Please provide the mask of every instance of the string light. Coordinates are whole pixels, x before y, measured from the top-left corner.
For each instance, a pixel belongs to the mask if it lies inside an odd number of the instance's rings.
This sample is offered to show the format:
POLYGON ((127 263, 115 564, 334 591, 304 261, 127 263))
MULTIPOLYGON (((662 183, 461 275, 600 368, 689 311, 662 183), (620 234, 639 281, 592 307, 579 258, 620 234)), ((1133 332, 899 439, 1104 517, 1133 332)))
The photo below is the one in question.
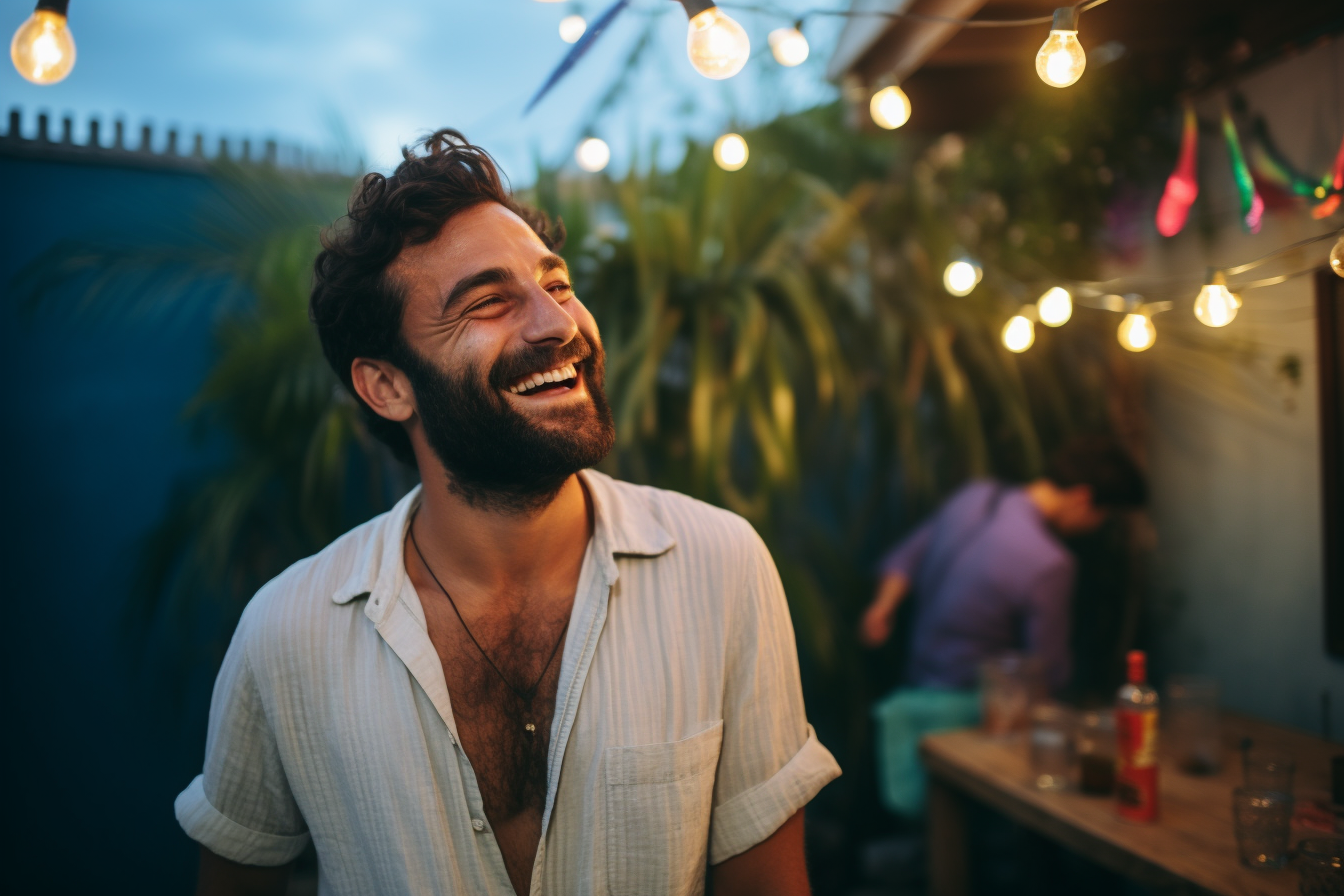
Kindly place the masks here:
POLYGON ((742 26, 714 5, 705 5, 702 0, 681 0, 689 12, 696 10, 689 20, 687 36, 687 53, 693 67, 705 77, 716 80, 727 79, 738 73, 745 65, 750 55, 750 40, 742 26))
POLYGON ((1003 344, 1008 350, 1018 354, 1024 352, 1032 346, 1035 336, 1034 325, 1031 319, 1020 313, 1009 319, 1003 328, 1001 336, 1003 344))
POLYGON ((911 113, 911 105, 908 97, 899 86, 892 85, 882 88, 873 94, 870 101, 870 113, 874 122, 882 128, 890 130, 901 127, 909 120, 911 113))
POLYGON ((1036 55, 1036 69, 1039 76, 1045 83, 1058 88, 1070 86, 1079 80, 1086 66, 1086 56, 1077 36, 1079 13, 1078 7, 1073 6, 1055 9, 1052 26, 1049 36, 1036 55))
POLYGON ((1137 352, 1145 351, 1154 344, 1156 337, 1156 330, 1150 318, 1145 314, 1137 312, 1131 312, 1125 316, 1118 329, 1118 338, 1121 346, 1130 351, 1137 352))
POLYGON ((599 138, 589 137, 580 142, 575 154, 578 165, 585 171, 595 173, 604 169, 610 161, 610 149, 607 143, 599 138))
POLYGON ((1334 245, 1329 255, 1329 264, 1336 275, 1344 278, 1344 235, 1341 235, 1339 239, 1334 245))
POLYGON ((563 42, 571 44, 575 43, 580 39, 587 29, 587 21, 580 15, 570 15, 563 18, 559 24, 559 34, 563 42))
POLYGON ((943 277, 943 285, 947 292, 955 296, 964 296, 972 292, 982 277, 982 269, 971 260, 963 258, 954 261, 946 266, 943 277))
POLYGON ((1216 328, 1225 326, 1234 320, 1242 303, 1239 297, 1228 289, 1223 272, 1213 271, 1202 287, 1194 303, 1194 315, 1204 325, 1216 328))
POLYGON ((715 142, 713 148, 713 157, 718 166, 727 171, 736 171, 744 167, 748 159, 749 153, 747 143, 741 135, 734 133, 728 133, 719 137, 715 142))
POLYGON ((1063 325, 1071 318, 1073 307, 1072 296, 1067 290, 1061 287, 1053 287, 1040 296, 1037 302, 1037 311, 1040 321, 1047 326, 1056 327, 1063 325))
POLYGON ((49 85, 63 80, 73 68, 76 58, 75 44, 68 26, 67 16, 69 0, 38 0, 34 13, 15 31, 11 44, 11 60, 20 75, 34 84, 49 85))
POLYGON ((808 57, 810 49, 807 39, 802 33, 799 26, 779 28, 770 32, 768 36, 768 42, 775 60, 781 65, 787 67, 794 67, 805 61, 808 57))

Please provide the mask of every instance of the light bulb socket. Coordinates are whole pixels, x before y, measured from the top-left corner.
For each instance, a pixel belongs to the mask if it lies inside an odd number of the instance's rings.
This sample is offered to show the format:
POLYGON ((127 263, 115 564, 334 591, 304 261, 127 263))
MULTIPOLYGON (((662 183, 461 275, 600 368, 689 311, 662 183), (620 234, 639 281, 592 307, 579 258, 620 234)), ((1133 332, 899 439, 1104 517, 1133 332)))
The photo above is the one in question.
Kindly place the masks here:
POLYGON ((678 0, 687 12, 688 19, 692 19, 697 15, 707 10, 714 8, 717 4, 708 0, 678 0))
POLYGON ((1226 286, 1226 278, 1223 271, 1209 267, 1205 282, 1208 285, 1215 285, 1226 286))
POLYGON ((1051 30, 1075 32, 1078 30, 1079 10, 1077 6, 1069 6, 1055 9, 1053 15, 1051 30))
POLYGON ((37 0, 35 11, 46 11, 54 13, 64 17, 68 17, 68 12, 69 0, 37 0))

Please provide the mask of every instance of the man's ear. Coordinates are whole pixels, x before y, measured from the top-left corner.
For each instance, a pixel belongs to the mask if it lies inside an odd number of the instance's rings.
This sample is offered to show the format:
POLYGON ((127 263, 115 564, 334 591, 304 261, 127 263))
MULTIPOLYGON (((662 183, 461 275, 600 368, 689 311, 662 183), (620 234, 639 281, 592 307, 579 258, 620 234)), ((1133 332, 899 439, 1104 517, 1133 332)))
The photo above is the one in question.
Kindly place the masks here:
POLYGON ((416 412, 413 390, 407 377, 397 366, 385 360, 362 358, 352 360, 351 371, 354 389, 361 399, 377 414, 392 421, 405 422, 416 412))

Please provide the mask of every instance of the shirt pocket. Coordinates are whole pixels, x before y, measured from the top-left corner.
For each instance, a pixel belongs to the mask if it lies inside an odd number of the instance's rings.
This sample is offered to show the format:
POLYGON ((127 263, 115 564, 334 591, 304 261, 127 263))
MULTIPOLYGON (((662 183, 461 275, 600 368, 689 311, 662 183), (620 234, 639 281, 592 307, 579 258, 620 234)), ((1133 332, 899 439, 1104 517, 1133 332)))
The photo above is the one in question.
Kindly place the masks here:
POLYGON ((714 781, 722 739, 723 723, 720 719, 701 732, 676 742, 608 748, 604 751, 605 778, 607 873, 610 896, 689 896, 703 892, 714 781))

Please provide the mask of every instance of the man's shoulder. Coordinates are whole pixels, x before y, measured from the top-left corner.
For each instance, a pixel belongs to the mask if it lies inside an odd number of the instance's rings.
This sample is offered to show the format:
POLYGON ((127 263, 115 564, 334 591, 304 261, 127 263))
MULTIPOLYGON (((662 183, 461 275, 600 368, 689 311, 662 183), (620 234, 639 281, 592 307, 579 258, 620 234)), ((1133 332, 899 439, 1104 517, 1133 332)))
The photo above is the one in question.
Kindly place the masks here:
POLYGON ((345 617, 355 610, 362 612, 362 602, 353 599, 361 596, 361 584, 366 578, 371 585, 384 544, 392 510, 379 515, 341 535, 317 553, 295 562, 260 588, 245 608, 238 632, 249 639, 274 638, 288 639, 295 635, 316 636, 322 628, 318 623, 324 617, 345 617))
POLYGON ((662 529, 675 545, 668 555, 679 555, 683 558, 702 558, 708 555, 739 559, 766 549, 753 525, 739 514, 682 493, 652 486, 630 483, 590 471, 589 475, 620 504, 620 524, 636 531, 623 533, 627 537, 646 534, 638 530, 662 529))

